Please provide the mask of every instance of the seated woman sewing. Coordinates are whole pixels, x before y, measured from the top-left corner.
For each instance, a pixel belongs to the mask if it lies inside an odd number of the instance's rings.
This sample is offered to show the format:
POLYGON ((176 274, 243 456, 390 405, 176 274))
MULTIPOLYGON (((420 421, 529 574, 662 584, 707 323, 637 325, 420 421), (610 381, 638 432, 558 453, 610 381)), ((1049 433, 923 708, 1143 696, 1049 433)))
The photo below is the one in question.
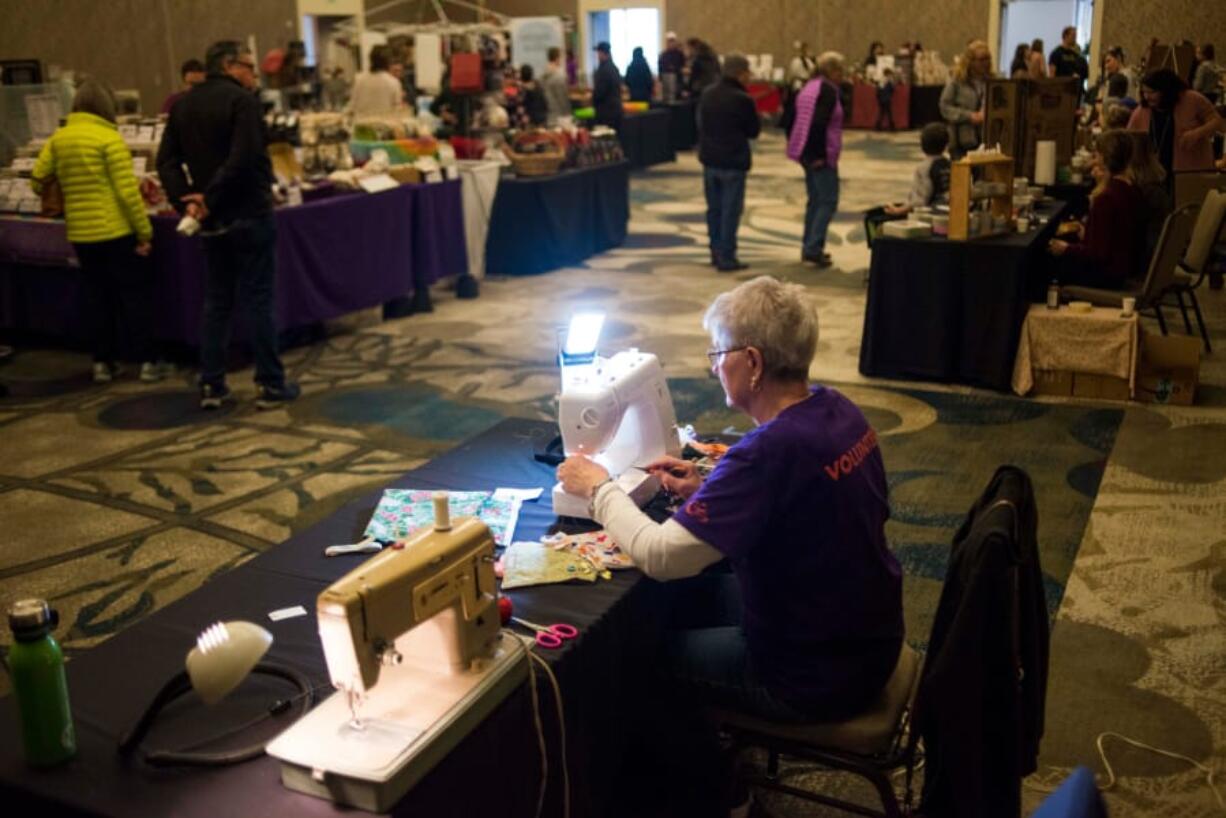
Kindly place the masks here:
POLYGON ((1055 258, 1051 276, 1063 284, 1075 284, 1112 289, 1123 288, 1128 280, 1139 277, 1147 264, 1145 242, 1148 208, 1144 195, 1132 179, 1128 171, 1132 155, 1132 137, 1122 129, 1103 132, 1099 138, 1092 156, 1091 172, 1097 183, 1090 195, 1090 209, 1084 224, 1066 238, 1051 239, 1047 249, 1055 258))
POLYGON ((691 462, 668 457, 649 465, 666 489, 685 501, 673 518, 659 525, 644 514, 596 462, 577 454, 558 466, 558 477, 567 492, 590 499, 594 516, 649 577, 668 580, 694 576, 726 557, 733 573, 704 573, 706 611, 687 610, 687 627, 669 633, 662 662, 666 676, 688 701, 733 708, 777 721, 830 721, 853 716, 873 702, 895 668, 903 637, 900 565, 887 547, 884 527, 889 511, 885 470, 875 433, 857 406, 833 388, 808 385, 808 369, 817 345, 817 317, 802 288, 763 275, 715 298, 703 319, 714 346, 707 354, 724 390, 727 405, 747 413, 757 426, 727 451, 705 481, 691 462))

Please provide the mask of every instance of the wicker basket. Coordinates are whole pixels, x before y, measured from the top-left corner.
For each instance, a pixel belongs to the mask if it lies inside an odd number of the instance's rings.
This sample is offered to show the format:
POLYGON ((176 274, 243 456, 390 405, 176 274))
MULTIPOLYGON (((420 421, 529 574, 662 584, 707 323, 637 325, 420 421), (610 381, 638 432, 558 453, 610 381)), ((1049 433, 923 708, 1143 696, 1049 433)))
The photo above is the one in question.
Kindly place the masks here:
POLYGON ((529 154, 517 153, 510 148, 504 146, 504 152, 511 161, 516 175, 522 177, 555 175, 565 160, 565 154, 560 151, 552 151, 544 153, 529 154))

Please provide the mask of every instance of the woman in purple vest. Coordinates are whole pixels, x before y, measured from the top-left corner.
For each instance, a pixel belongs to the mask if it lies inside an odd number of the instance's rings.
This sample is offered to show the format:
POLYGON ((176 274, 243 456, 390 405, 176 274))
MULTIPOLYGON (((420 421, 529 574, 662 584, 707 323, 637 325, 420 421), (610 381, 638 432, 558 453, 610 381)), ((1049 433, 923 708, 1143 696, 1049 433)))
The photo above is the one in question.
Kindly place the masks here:
POLYGON ((817 73, 802 89, 797 96, 793 121, 789 131, 787 157, 802 164, 805 173, 807 197, 802 253, 802 261, 814 263, 820 268, 830 267, 833 262, 825 247, 828 226, 837 209, 839 196, 838 161, 841 150, 844 114, 839 92, 844 70, 844 57, 837 52, 829 51, 818 57, 817 73))

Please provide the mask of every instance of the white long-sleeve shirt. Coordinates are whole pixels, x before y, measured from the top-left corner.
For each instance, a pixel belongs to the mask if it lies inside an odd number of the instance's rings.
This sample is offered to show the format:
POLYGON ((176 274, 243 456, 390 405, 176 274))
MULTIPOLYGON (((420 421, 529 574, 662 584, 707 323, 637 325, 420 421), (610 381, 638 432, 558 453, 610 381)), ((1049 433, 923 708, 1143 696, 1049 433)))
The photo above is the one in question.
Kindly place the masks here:
POLYGON ((708 566, 722 559, 723 555, 711 545, 699 539, 674 520, 657 523, 647 516, 621 488, 612 483, 606 483, 597 488, 592 505, 595 518, 621 548, 647 576, 661 580, 678 579, 696 575, 708 566))

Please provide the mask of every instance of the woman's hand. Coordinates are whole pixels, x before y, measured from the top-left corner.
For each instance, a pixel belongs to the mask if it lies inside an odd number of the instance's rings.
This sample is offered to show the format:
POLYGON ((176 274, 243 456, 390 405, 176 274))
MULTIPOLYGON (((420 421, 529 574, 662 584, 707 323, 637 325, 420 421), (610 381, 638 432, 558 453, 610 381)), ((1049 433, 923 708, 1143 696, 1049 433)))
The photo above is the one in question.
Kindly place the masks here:
POLYGON ((981 111, 975 111, 969 115, 969 120, 972 124, 977 125, 981 125, 984 120, 984 113, 981 111))
POLYGON ((1048 250, 1052 255, 1061 256, 1066 252, 1069 246, 1068 242, 1057 239, 1053 239, 1049 241, 1048 250))
POLYGON ((151 241, 142 241, 137 243, 134 251, 137 256, 148 257, 151 252, 151 241))
POLYGON ((1180 149, 1184 151, 1193 151, 1206 137, 1198 131, 1200 129, 1191 129, 1184 132, 1179 136, 1178 141, 1180 149))
POLYGON ((208 215, 208 210, 204 200, 204 195, 200 193, 185 194, 180 200, 185 204, 185 214, 202 222, 208 215))
POLYGON ((656 476, 666 490, 686 500, 696 492, 702 483, 702 478, 693 462, 667 456, 651 462, 646 468, 648 472, 656 476))
POLYGON ((565 492, 587 499, 591 499, 594 488, 609 478, 609 473, 604 467, 584 455, 580 454, 569 456, 557 469, 557 477, 565 492))

